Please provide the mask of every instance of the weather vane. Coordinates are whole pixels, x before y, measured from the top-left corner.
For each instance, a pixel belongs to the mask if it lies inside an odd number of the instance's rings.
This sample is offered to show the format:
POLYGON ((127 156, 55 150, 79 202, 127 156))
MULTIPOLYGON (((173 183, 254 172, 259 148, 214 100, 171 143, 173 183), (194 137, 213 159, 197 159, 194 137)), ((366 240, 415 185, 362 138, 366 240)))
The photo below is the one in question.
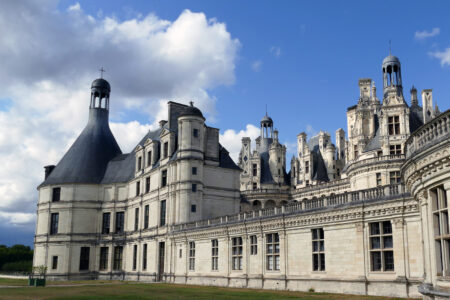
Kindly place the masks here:
POLYGON ((103 73, 106 72, 104 68, 102 67, 99 69, 100 73, 100 78, 104 79, 103 78, 103 73))

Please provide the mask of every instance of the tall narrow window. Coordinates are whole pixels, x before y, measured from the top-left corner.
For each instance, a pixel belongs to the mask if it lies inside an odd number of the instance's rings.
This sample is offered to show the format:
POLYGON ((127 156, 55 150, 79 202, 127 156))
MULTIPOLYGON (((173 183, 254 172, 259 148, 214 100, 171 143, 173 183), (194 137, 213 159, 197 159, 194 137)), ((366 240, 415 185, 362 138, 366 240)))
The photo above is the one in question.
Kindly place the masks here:
POLYGON ((80 252, 80 259, 79 270, 88 270, 89 268, 89 261, 90 251, 90 247, 81 247, 80 252))
POLYGON ((232 240, 232 269, 235 270, 242 270, 242 261, 243 257, 242 256, 243 254, 242 237, 233 237, 232 240))
POLYGON ((319 228, 317 229, 312 229, 312 242, 313 250, 312 248, 313 256, 313 270, 316 271, 325 271, 325 260, 324 239, 324 233, 323 228, 319 228))
POLYGON ((257 183, 255 182, 253 182, 252 185, 253 190, 256 190, 257 188, 257 183))
POLYGON ((199 133, 198 135, 198 129, 194 128, 193 131, 193 137, 198 137, 199 133))
POLYGON ((397 184, 401 182, 401 178, 400 173, 399 171, 394 171, 390 172, 390 184, 397 184))
POLYGON ((192 213, 196 213, 196 206, 197 205, 193 204, 191 206, 191 211, 192 213))
POLYGON ((122 233, 124 230, 124 212, 116 212, 115 225, 115 233, 122 233))
POLYGON ((255 235, 251 235, 250 238, 250 254, 252 255, 256 255, 258 251, 257 250, 257 236, 255 235))
POLYGON ((140 155, 138 158, 138 164, 137 168, 138 166, 138 170, 139 172, 142 168, 142 158, 140 155))
POLYGON ((390 155, 398 155, 402 154, 401 145, 390 145, 390 155))
POLYGON ((195 270, 195 243, 196 242, 193 241, 189 242, 189 270, 195 270))
POLYGON ((212 267, 211 265, 212 270, 218 270, 218 256, 219 250, 218 245, 218 241, 217 239, 213 239, 212 241, 211 239, 211 247, 212 267))
POLYGON ((144 215, 144 229, 147 229, 149 226, 149 205, 147 205, 145 206, 144 215))
POLYGON ((133 270, 136 270, 137 266, 137 245, 134 245, 133 248, 133 270))
POLYGON ((437 188, 430 190, 433 220, 436 260, 436 275, 441 276, 450 276, 450 240, 449 236, 450 232, 449 227, 448 199, 447 198, 446 191, 442 186, 437 187, 437 188))
POLYGON ((51 218, 50 231, 50 235, 53 235, 58 233, 59 214, 60 213, 51 213, 51 218))
POLYGON ((370 243, 370 248, 371 270, 374 271, 394 271, 393 241, 391 221, 384 221, 382 222, 370 223, 370 237, 369 235, 370 243))
POLYGON ((376 184, 377 186, 381 186, 382 184, 381 173, 376 173, 376 184))
POLYGON ((135 186, 136 190, 136 196, 139 196, 140 194, 140 181, 137 181, 136 184, 136 188, 135 186))
POLYGON ((163 170, 161 173, 161 187, 165 187, 167 184, 167 170, 163 170))
POLYGON ((192 192, 196 192, 197 190, 197 184, 192 184, 192 192))
POLYGON ((274 233, 270 234, 266 234, 266 246, 267 270, 280 270, 280 252, 279 237, 278 233, 274 233))
POLYGON ((160 226, 164 226, 166 223, 166 200, 162 200, 160 203, 160 226))
POLYGON ((135 217, 134 230, 137 231, 139 227, 139 208, 135 208, 135 217))
POLYGON ((354 145, 354 159, 356 159, 357 158, 359 153, 358 152, 358 145, 354 145))
POLYGON ((257 176, 257 164, 252 164, 252 172, 253 176, 257 176))
POLYGON ((168 142, 165 142, 163 145, 163 158, 169 157, 168 156, 168 142))
POLYGON ((143 255, 142 253, 143 257, 142 264, 142 269, 145 270, 147 269, 147 244, 143 244, 143 255))
POLYGON ((388 131, 389 135, 395 135, 400 134, 400 127, 399 116, 389 116, 388 119, 388 131))
POLYGON ((308 174, 309 174, 309 161, 305 161, 305 173, 308 174))
POLYGON ((109 248, 107 247, 101 247, 100 250, 100 264, 99 269, 102 270, 107 270, 108 268, 108 256, 109 248))
POLYGON ((56 187, 52 189, 52 202, 56 202, 60 201, 61 188, 60 187, 56 187))
POLYGON ((107 213, 103 213, 102 224, 102 234, 109 234, 110 232, 110 219, 111 213, 109 212, 105 212, 107 213))
POLYGON ((123 247, 121 246, 116 246, 114 249, 114 257, 113 270, 120 270, 122 269, 123 251, 123 247))
POLYGON ((58 256, 53 256, 52 259, 52 269, 55 270, 57 269, 58 263, 58 256))
POLYGON ((197 167, 192 167, 192 175, 197 175, 197 167))
POLYGON ((148 151, 147 154, 147 166, 151 166, 152 164, 152 151, 148 151))
POLYGON ((145 193, 149 193, 150 191, 150 176, 148 176, 147 178, 146 176, 145 187, 145 193))

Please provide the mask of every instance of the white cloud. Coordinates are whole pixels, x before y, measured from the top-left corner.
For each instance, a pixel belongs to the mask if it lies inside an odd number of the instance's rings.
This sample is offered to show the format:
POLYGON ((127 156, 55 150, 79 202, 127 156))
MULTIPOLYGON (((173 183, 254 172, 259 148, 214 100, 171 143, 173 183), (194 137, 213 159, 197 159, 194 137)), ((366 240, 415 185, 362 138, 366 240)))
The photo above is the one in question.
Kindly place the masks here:
POLYGON ((216 86, 233 84, 236 55, 240 45, 237 39, 232 38, 225 25, 214 19, 209 19, 202 13, 195 13, 185 9, 175 21, 164 20, 153 14, 131 18, 124 21, 101 14, 94 16, 87 15, 78 3, 62 11, 57 11, 58 2, 53 0, 31 1, 0 1, 0 76, 0 99, 11 99, 11 105, 0 112, 0 221, 15 225, 33 220, 36 209, 37 194, 36 187, 43 179, 44 165, 57 163, 73 142, 87 122, 91 81, 98 75, 97 71, 102 65, 107 71, 105 77, 112 85, 110 118, 112 130, 124 153, 130 151, 144 135, 149 128, 154 128, 159 120, 167 118, 167 100, 186 102, 192 100, 204 113, 210 122, 214 120, 216 99, 208 92, 216 86), (132 119, 135 112, 149 115, 147 124, 140 124, 132 119))
POLYGON ((277 58, 279 58, 281 54, 281 49, 280 47, 272 46, 270 49, 270 53, 274 55, 277 58))
POLYGON ((255 61, 251 64, 251 66, 252 70, 256 72, 260 71, 262 66, 262 61, 258 60, 257 60, 255 61))
POLYGON ((430 31, 425 30, 421 31, 416 31, 415 34, 415 39, 418 40, 424 40, 424 39, 436 36, 440 33, 440 28, 436 28, 438 27, 434 28, 430 31))
POLYGON ((238 161, 239 151, 240 153, 242 143, 241 141, 243 137, 250 137, 252 141, 252 149, 255 149, 254 141, 260 134, 260 128, 259 128, 252 124, 247 124, 245 130, 241 130, 238 132, 232 129, 225 130, 224 133, 219 135, 219 141, 230 153, 231 158, 236 162, 238 161))
POLYGON ((436 58, 440 60, 441 66, 449 65, 450 67, 450 47, 442 51, 440 51, 430 52, 429 55, 436 58))
POLYGON ((318 131, 316 129, 315 130, 311 124, 307 124, 306 129, 305 131, 308 136, 308 137, 312 137, 318 134, 318 131))

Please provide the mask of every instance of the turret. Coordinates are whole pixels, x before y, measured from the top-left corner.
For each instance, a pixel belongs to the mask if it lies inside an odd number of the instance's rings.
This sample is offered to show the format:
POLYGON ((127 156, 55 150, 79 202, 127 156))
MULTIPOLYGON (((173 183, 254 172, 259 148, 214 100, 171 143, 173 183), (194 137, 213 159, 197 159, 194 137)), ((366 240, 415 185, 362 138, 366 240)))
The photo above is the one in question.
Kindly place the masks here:
POLYGON ((261 133, 260 150, 259 148, 260 153, 263 153, 268 151, 269 150, 269 146, 272 142, 273 138, 273 120, 266 114, 262 119, 260 123, 261 125, 261 133))
POLYGON ((395 92, 398 96, 402 95, 402 84, 401 65, 399 59, 395 56, 390 54, 382 61, 383 83, 383 89, 384 99, 389 94, 387 93, 395 92))
POLYGON ((411 97, 411 106, 418 106, 418 104, 417 89, 413 86, 415 85, 413 85, 410 91, 411 97))
POLYGON ((423 122, 426 123, 431 120, 434 116, 433 105, 432 90, 430 89, 424 89, 422 92, 422 96, 423 116, 423 122))
POLYGON ((303 156, 303 152, 304 152, 306 144, 306 140, 307 136, 306 133, 302 132, 297 135, 297 153, 299 158, 303 156))
POLYGON ((337 159, 344 160, 345 158, 345 131, 341 128, 335 131, 337 132, 335 133, 336 141, 337 155, 337 159))
POLYGON ((199 109, 193 106, 193 102, 190 102, 190 106, 187 106, 184 111, 179 114, 178 119, 178 143, 179 147, 178 152, 178 157, 197 157, 203 160, 204 148, 205 128, 204 123, 205 119, 199 109))

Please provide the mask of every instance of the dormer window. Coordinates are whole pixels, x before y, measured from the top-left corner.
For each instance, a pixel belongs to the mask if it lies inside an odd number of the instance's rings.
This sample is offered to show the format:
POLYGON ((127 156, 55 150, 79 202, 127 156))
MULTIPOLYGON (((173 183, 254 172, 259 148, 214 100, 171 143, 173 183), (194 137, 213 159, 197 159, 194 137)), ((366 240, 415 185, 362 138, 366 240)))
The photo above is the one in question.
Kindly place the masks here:
POLYGON ((161 187, 165 187, 167 184, 167 170, 163 170, 161 174, 161 187))
POLYGON ((193 129, 193 137, 196 137, 197 139, 198 135, 198 129, 194 128, 196 129, 193 129))
POLYGON ((399 116, 392 116, 388 117, 388 127, 389 135, 395 135, 400 134, 400 127, 399 116))
POLYGON ((163 158, 164 158, 168 157, 168 142, 165 142, 163 146, 163 158))
POLYGON ((148 151, 147 154, 147 166, 151 166, 152 164, 152 151, 148 151))
POLYGON ((140 155, 138 158, 138 170, 139 172, 142 168, 142 158, 140 155))

